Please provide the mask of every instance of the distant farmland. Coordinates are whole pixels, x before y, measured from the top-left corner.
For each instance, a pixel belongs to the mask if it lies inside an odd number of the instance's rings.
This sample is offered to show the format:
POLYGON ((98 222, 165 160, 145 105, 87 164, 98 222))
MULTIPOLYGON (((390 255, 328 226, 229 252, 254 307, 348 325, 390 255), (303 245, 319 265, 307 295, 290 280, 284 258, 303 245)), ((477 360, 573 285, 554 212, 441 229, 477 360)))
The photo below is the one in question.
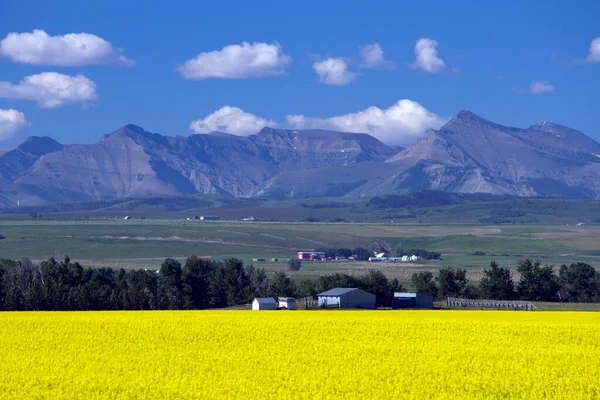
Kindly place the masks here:
POLYGON ((477 280, 482 269, 494 260, 501 265, 514 266, 519 259, 527 257, 541 259, 543 263, 558 265, 581 261, 600 267, 600 226, 557 226, 439 225, 380 223, 332 223, 197 221, 187 221, 180 219, 134 219, 130 220, 98 219, 43 219, 0 219, 0 234, 6 238, 0 241, 0 257, 17 259, 23 257, 39 260, 51 257, 62 258, 66 255, 87 265, 133 268, 157 266, 166 257, 183 259, 192 255, 215 258, 236 257, 250 265, 253 258, 265 258, 266 262, 253 263, 273 271, 286 269, 286 258, 295 257, 297 251, 321 248, 385 248, 393 254, 395 250, 419 248, 442 253, 442 260, 421 262, 415 265, 383 263, 331 262, 304 263, 304 267, 298 272, 289 272, 293 276, 302 277, 334 272, 358 273, 370 268, 381 268, 387 275, 404 279, 415 271, 425 269, 435 270, 446 265, 467 269, 472 279, 477 280), (279 262, 271 262, 271 258, 278 258, 279 262))

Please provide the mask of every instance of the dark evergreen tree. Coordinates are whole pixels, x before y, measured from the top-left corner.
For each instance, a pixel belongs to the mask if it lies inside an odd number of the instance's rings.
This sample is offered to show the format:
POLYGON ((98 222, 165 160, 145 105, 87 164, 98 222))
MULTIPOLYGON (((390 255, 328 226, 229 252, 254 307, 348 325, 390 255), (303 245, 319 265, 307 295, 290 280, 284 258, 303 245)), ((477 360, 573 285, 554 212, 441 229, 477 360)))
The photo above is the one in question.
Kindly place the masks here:
POLYGON ((373 256, 373 252, 361 247, 353 249, 353 256, 354 254, 356 260, 363 261, 365 261, 369 259, 369 257, 373 256))
POLYGON ((307 280, 303 280, 298 284, 297 291, 297 295, 300 297, 307 297, 312 298, 318 294, 317 287, 317 282, 314 280, 305 279, 307 280))
POLYGON ((288 270, 293 271, 298 271, 301 269, 302 265, 302 263, 300 259, 294 258, 290 258, 288 261, 288 270))
POLYGON ((209 307, 210 301, 210 283, 214 278, 215 266, 213 261, 193 256, 187 259, 182 272, 184 304, 184 308, 189 309, 204 309, 209 307))
POLYGON ((559 271, 559 283, 560 287, 559 294, 561 301, 578 302, 588 302, 600 300, 600 274, 593 267, 588 264, 582 263, 575 263, 568 266, 562 265, 559 271))
POLYGON ((269 291, 268 293, 270 297, 296 297, 296 286, 292 280, 283 272, 276 272, 270 279, 269 291))
POLYGON ((160 300, 159 307, 162 309, 179 309, 183 308, 184 301, 183 290, 182 271, 181 264, 177 261, 173 259, 166 259, 161 265, 159 272, 159 288, 160 300))
POLYGON ((266 273, 263 268, 258 268, 251 266, 246 268, 246 272, 249 278, 252 290, 253 297, 266 297, 269 289, 269 281, 266 273))
POLYGON ((466 288, 468 284, 468 280, 466 277, 466 270, 462 269, 456 269, 449 267, 444 267, 439 270, 438 276, 436 279, 438 290, 437 296, 440 298, 453 297, 463 297, 466 288))
POLYGON ((318 277, 316 288, 318 293, 324 292, 337 287, 346 288, 356 288, 360 286, 359 281, 355 278, 349 275, 340 273, 333 274, 318 277))
POLYGON ((491 262, 490 269, 483 269, 483 276, 480 282, 481 297, 486 299, 503 300, 513 300, 516 295, 510 269, 508 268, 499 267, 496 262, 491 262))
POLYGON ((411 278, 411 281, 415 288, 416 292, 425 294, 429 294, 436 298, 438 294, 438 289, 435 283, 433 275, 430 271, 423 271, 418 273, 414 273, 411 278))
POLYGON ((359 287, 364 290, 370 293, 375 294, 378 298, 383 299, 391 299, 393 297, 393 293, 394 289, 387 278, 381 271, 377 270, 370 270, 368 273, 360 278, 360 283, 359 287))
POLYGON ((541 301, 556 301, 558 297, 559 286, 558 279, 551 266, 541 266, 541 262, 538 260, 534 262, 529 259, 518 261, 517 270, 521 276, 517 286, 518 295, 520 300, 541 301))

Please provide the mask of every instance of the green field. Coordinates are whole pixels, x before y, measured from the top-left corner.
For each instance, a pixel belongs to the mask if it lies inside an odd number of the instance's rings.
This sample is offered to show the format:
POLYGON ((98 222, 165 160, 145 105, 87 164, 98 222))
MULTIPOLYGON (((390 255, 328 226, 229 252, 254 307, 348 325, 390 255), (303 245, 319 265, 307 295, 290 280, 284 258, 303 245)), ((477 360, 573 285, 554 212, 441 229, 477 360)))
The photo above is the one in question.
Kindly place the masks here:
POLYGON ((513 198, 491 197, 474 200, 472 195, 430 191, 395 196, 401 201, 381 204, 372 202, 377 198, 262 199, 224 198, 203 195, 149 197, 133 199, 117 199, 77 203, 0 208, 0 218, 28 220, 30 213, 40 214, 52 218, 121 218, 127 215, 137 218, 180 219, 206 214, 213 214, 228 220, 240 220, 252 216, 261 221, 348 222, 391 222, 411 225, 424 224, 460 224, 489 225, 493 224, 529 226, 536 225, 572 226, 578 223, 600 224, 600 202, 592 200, 573 200, 554 198, 513 198))
POLYGON ((180 219, 62 219, 54 218, 32 219, 13 219, 5 218, 0 220, 0 234, 6 238, 0 241, 0 257, 17 259, 23 257, 40 260, 52 257, 61 258, 67 255, 85 265, 133 268, 153 268, 158 266, 164 258, 170 257, 183 260, 190 255, 220 259, 236 257, 271 271, 286 270, 287 260, 301 250, 312 250, 324 247, 363 247, 371 249, 386 248, 393 254, 398 249, 420 248, 442 253, 442 260, 411 263, 372 263, 348 261, 305 262, 301 271, 290 273, 296 279, 336 272, 360 274, 371 268, 381 269, 388 275, 407 282, 413 272, 426 269, 434 271, 448 265, 467 269, 470 279, 478 280, 482 270, 492 261, 512 268, 521 258, 540 258, 544 264, 557 265, 581 261, 600 267, 600 225, 575 226, 530 225, 526 226, 472 225, 441 225, 382 223, 304 223, 296 222, 188 221, 180 219), (267 261, 252 262, 252 258, 261 258, 267 261))

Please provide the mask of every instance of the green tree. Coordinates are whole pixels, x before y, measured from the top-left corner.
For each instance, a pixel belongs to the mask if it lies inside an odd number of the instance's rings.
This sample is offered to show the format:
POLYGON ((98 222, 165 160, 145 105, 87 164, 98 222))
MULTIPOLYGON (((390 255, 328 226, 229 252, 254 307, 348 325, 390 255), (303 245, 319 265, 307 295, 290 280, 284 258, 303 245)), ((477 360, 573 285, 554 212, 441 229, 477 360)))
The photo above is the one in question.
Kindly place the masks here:
POLYGON ((182 271, 182 288, 184 300, 183 305, 185 309, 204 309, 209 307, 210 299, 210 283, 214 276, 215 267, 213 261, 192 256, 187 259, 182 271))
POLYGON ((300 259, 294 258, 290 258, 288 261, 288 270, 293 271, 298 271, 301 269, 302 263, 300 259))
POLYGON ((435 283, 433 274, 429 271, 423 271, 418 273, 414 273, 411 278, 412 283, 418 293, 429 294, 436 298, 438 294, 438 289, 435 283))
POLYGON ((300 297, 310 297, 310 298, 314 297, 318 293, 317 288, 317 282, 314 280, 310 279, 306 279, 299 282, 297 289, 297 295, 300 297))
POLYGON ((559 283, 560 287, 559 292, 560 299, 563 301, 578 302, 591 302, 600 300, 600 274, 593 267, 588 264, 582 263, 575 263, 568 266, 562 265, 559 271, 559 283))
POLYGON ((372 252, 364 248, 360 247, 359 248, 355 248, 353 251, 353 255, 354 255, 356 260, 363 261, 365 261, 369 259, 373 254, 372 252))
POLYGON ((364 290, 370 293, 374 294, 379 298, 387 298, 391 299, 393 295, 393 290, 388 279, 381 271, 377 270, 371 270, 364 276, 360 277, 360 287, 364 290))
POLYGON ((336 274, 323 275, 318 278, 316 288, 318 293, 324 292, 334 288, 342 287, 349 288, 356 288, 360 287, 359 282, 356 278, 351 276, 347 274, 339 273, 334 273, 336 274))
POLYGON ((246 272, 249 278, 253 297, 264 297, 267 295, 269 287, 269 281, 266 273, 264 268, 257 268, 252 265, 246 268, 246 272))
POLYGON ((520 299, 534 301, 556 301, 558 297, 559 286, 558 279, 551 266, 541 266, 541 261, 537 260, 534 262, 530 259, 520 260, 517 266, 517 270, 521 276, 517 286, 517 292, 520 299))
POLYGON ((482 278, 480 284, 481 297, 486 299, 505 300, 511 300, 515 298, 515 290, 510 269, 508 268, 499 267, 496 262, 491 262, 490 269, 484 269, 482 278))
POLYGON ((269 296, 274 297, 296 297, 296 287, 293 281, 283 272, 277 272, 270 278, 269 292, 269 296))
POLYGON ((463 269, 455 269, 451 267, 445 267, 440 269, 436 280, 438 288, 438 298, 455 297, 462 297, 469 281, 466 277, 466 271, 463 269))
POLYGON ((392 294, 393 296, 393 292, 406 292, 406 289, 402 286, 400 282, 397 278, 392 278, 394 279, 390 279, 389 283, 391 288, 392 294))
POLYGON ((182 309, 184 302, 183 290, 182 271, 181 264, 176 260, 168 258, 161 265, 159 271, 159 282, 160 304, 160 308, 167 309, 182 309))
POLYGON ((230 306, 240 304, 246 304, 252 301, 253 293, 250 278, 246 272, 242 261, 238 259, 232 258, 226 260, 216 268, 215 277, 211 283, 211 307, 219 307, 230 306))

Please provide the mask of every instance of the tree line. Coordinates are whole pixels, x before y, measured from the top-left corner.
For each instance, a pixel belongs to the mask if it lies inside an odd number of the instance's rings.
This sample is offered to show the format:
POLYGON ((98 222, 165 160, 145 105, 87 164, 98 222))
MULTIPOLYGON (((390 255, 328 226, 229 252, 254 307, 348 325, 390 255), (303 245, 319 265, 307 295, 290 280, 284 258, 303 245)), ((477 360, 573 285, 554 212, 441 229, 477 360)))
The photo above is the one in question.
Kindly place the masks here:
MULTIPOLYGON (((336 273, 294 283, 284 271, 268 275, 264 269, 245 265, 236 258, 218 261, 193 257, 188 258, 183 265, 174 259, 166 259, 157 270, 132 270, 84 267, 68 258, 58 261, 53 258, 40 262, 33 262, 27 259, 17 260, 0 259, 0 310, 116 310, 195 309, 219 308, 250 303, 254 297, 313 297, 318 293, 337 287, 353 287, 360 288, 376 295, 380 306, 388 306, 395 291, 406 291, 397 279, 388 279, 381 271, 373 270, 361 276, 336 273)), ((511 270, 491 263, 490 268, 483 271, 483 277, 478 284, 470 282, 466 275, 466 270, 447 267, 439 270, 436 277, 429 270, 413 274, 412 283, 417 292, 430 294, 439 299, 447 297, 481 298, 501 300, 553 301, 574 302, 600 302, 600 273, 588 264, 580 263, 561 266, 557 274, 552 266, 542 266, 540 262, 527 259, 519 262, 516 269, 520 278, 514 282, 511 270)))
POLYGON ((417 292, 429 294, 440 300, 450 297, 459 297, 473 299, 516 300, 556 302, 600 302, 600 272, 596 271, 591 265, 584 263, 574 263, 568 266, 562 264, 557 274, 552 266, 542 265, 539 260, 524 259, 518 262, 516 269, 520 278, 515 282, 510 268, 500 267, 497 263, 492 262, 489 269, 483 269, 483 276, 478 285, 469 282, 466 276, 466 270, 447 267, 440 269, 436 278, 429 270, 413 274, 411 280, 417 292))
MULTIPOLYGON (((376 253, 374 252, 362 247, 358 247, 353 249, 347 248, 320 248, 316 251, 324 252, 326 258, 332 258, 341 257, 348 258, 352 257, 356 260, 361 261, 366 261, 376 253)), ((398 249, 395 253, 396 257, 417 255, 420 259, 431 260, 441 260, 441 253, 430 251, 423 249, 412 249, 408 250, 398 249)), ((380 248, 379 252, 390 253, 387 249, 380 248)))
POLYGON ((379 271, 372 271, 363 276, 357 277, 341 274, 322 276, 315 280, 306 280, 296 284, 283 271, 268 275, 264 269, 244 265, 242 261, 233 258, 222 261, 217 261, 190 256, 183 265, 174 259, 166 259, 157 270, 133 270, 85 267, 67 257, 59 262, 53 258, 40 262, 33 262, 27 259, 17 260, 0 259, 0 310, 9 311, 42 310, 127 310, 196 309, 219 308, 250 303, 254 297, 308 297, 335 287, 360 287, 383 298, 391 298, 394 291, 403 290, 397 279, 388 279, 379 271))

